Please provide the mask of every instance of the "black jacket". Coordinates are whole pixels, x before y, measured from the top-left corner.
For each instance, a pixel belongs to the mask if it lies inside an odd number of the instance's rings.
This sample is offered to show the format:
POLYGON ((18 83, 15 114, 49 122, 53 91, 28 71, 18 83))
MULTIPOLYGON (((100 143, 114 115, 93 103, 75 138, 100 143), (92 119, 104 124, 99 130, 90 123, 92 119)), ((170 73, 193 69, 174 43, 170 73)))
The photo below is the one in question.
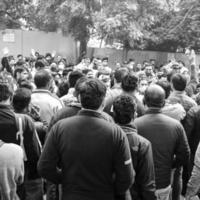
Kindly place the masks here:
POLYGON ((141 136, 137 134, 137 131, 134 125, 128 124, 130 125, 122 125, 121 127, 126 134, 129 142, 131 153, 133 165, 134 168, 136 173, 135 181, 133 185, 130 190, 131 194, 133 200, 156 200, 155 192, 156 188, 155 183, 155 178, 154 167, 152 150, 151 143, 147 140, 141 136))
POLYGON ((116 125, 111 124, 104 119, 100 113, 88 110, 81 110, 77 116, 71 117, 60 121, 53 126, 46 141, 45 146, 39 161, 38 168, 41 175, 48 180, 57 183, 62 183, 63 191, 63 199, 74 200, 82 199, 83 200, 114 200, 115 195, 123 195, 133 182, 134 176, 134 171, 132 167, 130 151, 127 138, 121 128, 116 125), (60 166, 62 171, 60 171, 56 168, 60 166))
POLYGON ((147 139, 151 142, 152 146, 154 162, 156 182, 156 189, 160 189, 165 188, 170 185, 171 169, 188 164, 190 153, 190 151, 186 135, 184 129, 180 123, 176 120, 162 114, 160 109, 156 108, 149 108, 145 115, 135 120, 135 124, 139 134, 147 139), (174 163, 174 156, 176 156, 176 159, 174 163))
POLYGON ((186 117, 185 121, 184 126, 188 139, 191 150, 191 154, 195 155, 195 153, 197 149, 198 145, 200 141, 200 106, 196 106, 196 107, 191 108, 188 112, 186 116, 186 117))
MULTIPOLYGON (((27 179, 34 179, 39 177, 37 173, 37 163, 39 159, 40 153, 40 151, 36 137, 34 124, 30 117, 26 115, 17 114, 17 116, 21 116, 22 118, 23 132, 24 132, 23 137, 24 135, 24 146, 27 157, 27 161, 25 163, 25 168, 28 169, 27 179)), ((2 105, 1 103, 0 108, 0 139, 6 143, 9 143, 20 144, 20 140, 17 140, 17 139, 16 135, 18 131, 18 127, 16 117, 10 106, 2 105)))

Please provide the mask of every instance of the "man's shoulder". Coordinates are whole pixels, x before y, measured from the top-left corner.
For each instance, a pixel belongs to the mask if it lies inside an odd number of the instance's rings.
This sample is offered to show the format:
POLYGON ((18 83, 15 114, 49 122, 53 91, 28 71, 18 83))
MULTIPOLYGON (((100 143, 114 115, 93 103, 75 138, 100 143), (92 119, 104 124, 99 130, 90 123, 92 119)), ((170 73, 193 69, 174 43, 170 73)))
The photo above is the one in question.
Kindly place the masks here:
MULTIPOLYGON (((174 119, 173 118, 168 116, 163 113, 159 113, 159 116, 157 115, 154 116, 156 117, 160 118, 158 119, 167 123, 165 124, 168 124, 172 126, 175 125, 180 125, 180 122, 178 120, 174 119)), ((140 117, 135 119, 134 124, 136 125, 140 124, 144 124, 151 123, 152 120, 154 120, 154 117, 152 114, 146 114, 140 117)))
POLYGON ((56 121, 60 121, 59 120, 71 117, 77 114, 81 109, 80 107, 76 106, 67 106, 61 109, 55 114, 54 118, 56 121))

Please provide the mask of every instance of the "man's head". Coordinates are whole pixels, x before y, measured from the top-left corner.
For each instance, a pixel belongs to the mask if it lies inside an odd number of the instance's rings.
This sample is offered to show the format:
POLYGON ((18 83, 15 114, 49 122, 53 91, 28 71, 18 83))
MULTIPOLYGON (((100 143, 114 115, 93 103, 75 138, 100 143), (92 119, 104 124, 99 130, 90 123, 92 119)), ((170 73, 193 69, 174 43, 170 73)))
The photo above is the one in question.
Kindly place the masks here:
POLYGON ((132 73, 130 73, 128 74, 122 78, 122 86, 121 84, 123 91, 128 92, 128 93, 133 92, 137 89, 138 83, 138 77, 132 73))
POLYGON ((19 61, 23 61, 23 55, 22 54, 18 54, 17 57, 18 62, 19 61))
POLYGON ((80 100, 82 107, 86 109, 97 110, 103 108, 103 104, 106 93, 106 87, 100 80, 96 79, 87 79, 86 81, 82 83, 80 90, 80 100))
POLYGON ((74 88, 77 81, 79 79, 84 76, 81 72, 77 71, 74 71, 70 73, 69 76, 68 83, 69 81, 69 86, 70 88, 74 88))
POLYGON ((35 69, 38 71, 44 69, 45 67, 45 65, 43 61, 41 60, 37 61, 36 61, 35 65, 35 69))
POLYGON ((153 75, 153 66, 151 65, 147 65, 145 68, 145 72, 146 76, 150 76, 153 75))
POLYGON ((164 106, 165 102, 165 92, 162 87, 159 86, 159 85, 153 84, 155 85, 150 85, 145 92, 144 99, 145 103, 148 107, 152 107, 161 108, 164 106))
POLYGON ((175 74, 171 77, 171 79, 172 89, 177 91, 181 91, 181 92, 185 90, 187 84, 187 80, 186 76, 185 76, 181 74, 177 73, 175 74))
POLYGON ((124 76, 128 74, 129 70, 126 68, 119 68, 115 70, 114 74, 114 78, 116 82, 117 83, 121 83, 124 76))
POLYGON ((108 57, 106 57, 102 59, 102 65, 105 67, 109 66, 108 65, 108 57))
POLYGON ((135 100, 132 96, 126 95, 122 95, 115 99, 115 100, 113 104, 114 118, 115 122, 122 125, 129 124, 135 116, 136 108, 136 104, 135 100))
POLYGON ((0 75, 0 103, 5 103, 6 101, 9 105, 11 99, 13 95, 13 90, 12 85, 8 79, 2 75, 0 75))
POLYGON ((29 79, 30 75, 28 69, 24 67, 17 67, 14 72, 14 77, 17 81, 20 80, 25 80, 29 79))
POLYGON ((50 89, 52 83, 52 79, 53 80, 51 75, 48 71, 44 70, 42 70, 38 71, 35 75, 34 80, 35 86, 36 84, 37 89, 50 89))
POLYGON ((139 86, 138 91, 139 89, 140 94, 144 94, 144 93, 146 90, 148 86, 148 81, 145 79, 139 81, 139 86))
POLYGON ((31 90, 30 90, 26 88, 20 88, 16 90, 13 97, 13 105, 14 109, 16 112, 20 112, 20 113, 26 110, 27 112, 31 99, 31 90))
POLYGON ((156 84, 160 86, 164 89, 165 93, 165 98, 167 99, 169 96, 171 91, 171 87, 170 83, 166 80, 167 81, 161 80, 159 80, 156 84))

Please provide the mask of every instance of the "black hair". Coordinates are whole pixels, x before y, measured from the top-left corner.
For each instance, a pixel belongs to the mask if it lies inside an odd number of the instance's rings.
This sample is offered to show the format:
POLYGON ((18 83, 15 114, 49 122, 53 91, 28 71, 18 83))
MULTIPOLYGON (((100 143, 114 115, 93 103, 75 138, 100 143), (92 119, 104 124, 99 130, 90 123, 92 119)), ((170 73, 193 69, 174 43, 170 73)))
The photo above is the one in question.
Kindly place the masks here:
POLYGON ((22 66, 20 66, 16 68, 14 72, 14 76, 15 80, 17 77, 17 73, 21 73, 25 71, 27 71, 29 73, 28 69, 22 66))
POLYGON ((69 68, 70 69, 66 68, 65 68, 62 73, 62 76, 67 76, 72 70, 73 72, 73 70, 69 68))
POLYGON ((78 79, 79 79, 84 76, 81 72, 77 71, 74 71, 70 73, 69 76, 69 84, 70 88, 73 88, 75 85, 78 79))
POLYGON ((24 110, 25 108, 29 106, 31 99, 31 90, 30 90, 26 88, 20 88, 16 90, 13 97, 13 103, 12 101, 14 109, 16 112, 20 112, 24 110))
POLYGON ((187 79, 186 76, 178 73, 177 73, 173 75, 171 79, 172 84, 175 90, 180 91, 184 91, 186 87, 187 83, 187 79))
POLYGON ((135 74, 131 73, 128 74, 122 78, 122 89, 126 92, 132 92, 136 90, 138 85, 138 78, 135 74))
POLYGON ((57 94, 59 98, 60 98, 68 93, 69 87, 69 85, 67 81, 64 81, 60 83, 58 87, 58 93, 57 94))
POLYGON ((164 89, 165 93, 165 98, 167 99, 169 97, 171 90, 171 86, 169 82, 165 80, 159 80, 156 84, 160 86, 164 89))
POLYGON ((87 79, 86 81, 81 84, 80 93, 81 104, 83 108, 87 109, 96 110, 100 107, 105 97, 106 93, 106 86, 100 80, 91 78, 92 79, 87 79))
POLYGON ((117 97, 114 102, 113 104, 114 118, 115 122, 120 124, 123 125, 130 123, 131 121, 134 117, 136 109, 136 104, 135 100, 132 96, 126 95, 122 95, 118 97, 117 97))
POLYGON ((52 57, 51 53, 46 53, 45 58, 48 57, 52 57))
POLYGON ((47 87, 50 82, 52 79, 52 77, 48 71, 44 70, 42 70, 38 71, 35 75, 34 80, 34 82, 37 88, 42 88, 47 87))
POLYGON ((9 80, 5 77, 3 76, 5 75, 0 75, 0 102, 8 100, 11 96, 12 98, 13 92, 13 90, 12 85, 9 80))
POLYGON ((126 68, 120 68, 116 69, 114 73, 114 77, 117 83, 121 83, 124 76, 128 74, 129 70, 126 68))
POLYGON ((30 90, 33 90, 33 86, 32 86, 30 81, 26 80, 24 80, 20 79, 19 81, 18 79, 18 84, 19 88, 26 88, 30 90))
POLYGON ((22 57, 24 56, 22 54, 18 54, 17 57, 17 58, 22 57))
POLYGON ((108 57, 104 57, 103 59, 102 57, 102 63, 104 60, 108 61, 108 57))
POLYGON ((35 62, 35 68, 37 69, 41 69, 45 68, 45 65, 43 61, 39 60, 35 62))

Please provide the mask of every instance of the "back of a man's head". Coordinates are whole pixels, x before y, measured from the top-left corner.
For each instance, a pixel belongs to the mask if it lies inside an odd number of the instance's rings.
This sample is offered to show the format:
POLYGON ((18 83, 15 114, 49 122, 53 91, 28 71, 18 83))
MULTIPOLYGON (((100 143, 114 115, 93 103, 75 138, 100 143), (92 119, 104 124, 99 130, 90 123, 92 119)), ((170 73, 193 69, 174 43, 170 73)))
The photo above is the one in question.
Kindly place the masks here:
POLYGON ((96 79, 88 79, 83 83, 82 83, 80 91, 80 99, 82 107, 86 109, 97 110, 100 108, 104 100, 106 93, 106 87, 100 80, 96 79))
POLYGON ((120 68, 116 69, 114 73, 114 77, 117 83, 121 83, 124 76, 128 74, 129 70, 126 68, 120 68))
POLYGON ((122 125, 129 124, 134 117, 136 109, 136 104, 135 100, 132 96, 126 95, 122 95, 116 98, 113 104, 114 118, 115 122, 122 125))
POLYGON ((11 83, 7 78, 2 75, 0 75, 0 102, 2 102, 6 101, 10 98, 12 97, 13 93, 13 89, 11 83))
POLYGON ((81 72, 77 71, 74 71, 70 73, 69 76, 69 86, 70 88, 74 88, 77 81, 79 79, 84 76, 81 72))
POLYGON ((45 65, 43 61, 41 60, 39 60, 35 62, 35 67, 37 70, 41 70, 45 68, 45 65))
POLYGON ((50 73, 48 71, 44 70, 41 70, 39 71, 35 74, 34 81, 35 84, 38 89, 43 88, 47 88, 49 85, 52 79, 52 77, 50 73))
POLYGON ((122 86, 123 91, 128 92, 133 92, 137 89, 138 83, 138 78, 135 74, 131 73, 130 73, 126 75, 122 78, 122 83, 121 88, 122 86))
POLYGON ((28 107, 31 100, 31 90, 30 90, 26 88, 20 88, 16 90, 13 97, 13 106, 16 112, 20 112, 24 110, 24 109, 28 107))
POLYGON ((156 84, 160 86, 164 89, 166 97, 165 95, 166 100, 169 96, 171 91, 171 87, 170 83, 166 80, 159 80, 156 84))
POLYGON ((151 85, 146 89, 144 97, 145 104, 149 107, 163 108, 162 107, 164 106, 165 102, 165 92, 162 87, 159 86, 159 85, 153 84, 155 85, 151 85))
POLYGON ((187 83, 187 79, 186 76, 178 73, 177 73, 173 75, 171 79, 171 82, 174 90, 179 91, 184 91, 186 87, 187 83))

